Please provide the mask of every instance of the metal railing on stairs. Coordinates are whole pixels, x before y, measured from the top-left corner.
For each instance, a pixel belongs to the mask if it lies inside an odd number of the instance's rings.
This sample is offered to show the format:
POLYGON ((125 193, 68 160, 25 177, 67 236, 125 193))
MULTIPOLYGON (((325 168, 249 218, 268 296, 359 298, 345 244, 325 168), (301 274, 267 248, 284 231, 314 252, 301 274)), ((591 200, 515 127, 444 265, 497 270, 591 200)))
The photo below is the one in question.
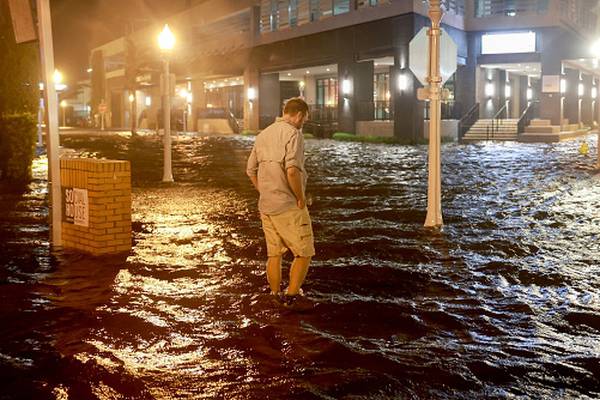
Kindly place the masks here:
POLYGON ((529 125, 531 121, 535 116, 538 102, 529 102, 526 108, 522 113, 519 118, 517 125, 517 130, 518 136, 525 132, 525 127, 529 125))
POLYGON ((496 113, 492 119, 491 124, 491 128, 489 124, 486 130, 487 134, 487 138, 489 141, 490 137, 490 130, 491 132, 491 138, 493 139, 498 131, 500 125, 503 121, 502 115, 506 115, 508 108, 508 103, 505 103, 496 113))
POLYGON ((459 121, 459 142, 469 130, 477 121, 479 119, 480 111, 480 103, 475 103, 464 115, 459 121))

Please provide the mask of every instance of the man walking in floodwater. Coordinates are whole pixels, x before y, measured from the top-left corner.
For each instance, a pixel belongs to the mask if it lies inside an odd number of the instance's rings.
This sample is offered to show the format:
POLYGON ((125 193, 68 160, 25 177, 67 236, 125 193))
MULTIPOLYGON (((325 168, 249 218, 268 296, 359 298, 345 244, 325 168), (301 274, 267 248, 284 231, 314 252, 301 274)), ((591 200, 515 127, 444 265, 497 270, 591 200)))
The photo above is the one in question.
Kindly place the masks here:
POLYGON ((284 106, 283 115, 258 135, 247 163, 247 174, 260 195, 258 204, 267 246, 268 259, 266 269, 268 282, 272 293, 286 306, 292 306, 297 300, 312 257, 315 253, 312 226, 306 203, 305 194, 307 175, 304 165, 304 140, 301 129, 308 116, 308 106, 305 101, 299 98, 291 98, 284 106), (280 293, 282 256, 288 249, 293 253, 294 259, 290 271, 289 284, 284 293, 280 293))

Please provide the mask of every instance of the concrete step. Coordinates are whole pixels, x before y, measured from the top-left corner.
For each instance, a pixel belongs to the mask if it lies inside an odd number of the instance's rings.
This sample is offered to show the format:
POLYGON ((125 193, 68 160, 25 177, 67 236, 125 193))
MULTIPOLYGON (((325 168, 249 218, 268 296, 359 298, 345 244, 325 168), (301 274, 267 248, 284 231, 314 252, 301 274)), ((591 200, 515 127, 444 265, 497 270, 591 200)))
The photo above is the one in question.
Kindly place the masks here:
POLYGON ((504 138, 489 138, 491 139, 483 138, 469 138, 463 137, 462 142, 468 143, 471 142, 491 141, 518 141, 518 137, 504 138))
POLYGON ((486 135, 466 134, 463 138, 470 139, 488 140, 499 139, 507 139, 505 140, 513 139, 517 139, 519 135, 490 135, 489 137, 486 135))
POLYGON ((490 134, 489 138, 487 135, 470 135, 466 134, 463 138, 474 139, 479 139, 483 140, 492 139, 514 139, 518 138, 518 135, 495 135, 491 136, 490 134))
MULTIPOLYGON (((496 129, 518 129, 518 125, 494 125, 493 128, 496 129)), ((492 129, 492 125, 473 125, 472 128, 474 128, 485 129, 489 127, 491 129, 492 129)))
POLYGON ((541 125, 531 125, 525 128, 525 133, 556 133, 560 132, 560 126, 556 126, 548 125, 545 126, 541 125))
POLYGON ((568 125, 563 125, 561 130, 564 131, 576 131, 582 128, 580 126, 579 124, 566 124, 568 125))
POLYGON ((468 132, 485 134, 486 133, 504 133, 509 134, 514 133, 514 134, 518 133, 518 130, 516 129, 496 130, 486 129, 471 128, 468 132))
POLYGON ((504 122, 512 122, 516 123, 520 121, 519 120, 514 118, 502 119, 481 118, 480 118, 476 121, 487 122, 497 121, 504 122))
POLYGON ((532 119, 530 122, 530 126, 547 126, 551 125, 551 120, 545 119, 532 119))
MULTIPOLYGON (((499 123, 501 124, 494 123, 493 126, 508 126, 515 127, 519 125, 516 123, 499 123)), ((492 123, 476 123, 472 125, 475 126, 492 126, 492 123)))

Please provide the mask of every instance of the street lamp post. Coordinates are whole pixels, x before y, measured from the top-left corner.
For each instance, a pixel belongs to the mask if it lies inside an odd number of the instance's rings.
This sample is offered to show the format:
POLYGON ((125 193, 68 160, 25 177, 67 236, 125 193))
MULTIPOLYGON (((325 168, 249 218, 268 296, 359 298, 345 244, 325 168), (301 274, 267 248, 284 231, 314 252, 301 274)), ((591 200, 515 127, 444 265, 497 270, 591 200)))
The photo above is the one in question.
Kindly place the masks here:
POLYGON ((440 138, 441 124, 440 118, 441 112, 441 97, 442 93, 441 86, 442 78, 440 72, 440 37, 441 35, 440 24, 443 14, 440 5, 440 0, 430 0, 429 15, 431 22, 431 27, 428 32, 429 40, 429 71, 428 75, 429 87, 430 115, 428 169, 428 203, 425 227, 441 227, 443 223, 441 207, 441 142, 440 138))
POLYGON ((163 158, 164 162, 163 171, 163 182, 173 182, 172 167, 170 118, 171 110, 170 85, 169 58, 170 53, 175 43, 175 38, 166 23, 158 38, 159 46, 162 53, 164 69, 163 75, 164 77, 162 86, 164 91, 163 96, 164 101, 163 104, 164 113, 163 122, 164 126, 163 145, 163 158))

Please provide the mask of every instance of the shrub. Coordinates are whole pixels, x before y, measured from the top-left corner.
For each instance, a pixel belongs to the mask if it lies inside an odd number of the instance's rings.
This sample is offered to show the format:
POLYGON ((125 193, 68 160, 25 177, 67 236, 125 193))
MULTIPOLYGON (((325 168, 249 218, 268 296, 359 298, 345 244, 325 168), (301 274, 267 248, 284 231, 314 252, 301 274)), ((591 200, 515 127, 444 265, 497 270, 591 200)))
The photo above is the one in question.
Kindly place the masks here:
POLYGON ((359 136, 354 134, 342 132, 337 132, 331 137, 335 140, 342 141, 346 141, 366 143, 376 143, 399 144, 404 143, 404 142, 394 137, 370 136, 359 136))
POLYGON ((24 184, 28 183, 31 179, 31 165, 35 154, 36 132, 36 119, 34 115, 30 113, 21 113, 17 114, 8 114, 0 116, 0 179, 11 183, 24 184))
MULTIPOLYGON (((429 140, 425 138, 412 139, 406 138, 387 137, 377 136, 359 136, 354 134, 343 132, 337 132, 333 134, 332 139, 340 141, 358 142, 365 143, 380 143, 389 144, 412 145, 417 145, 428 144, 429 140)), ((449 143, 454 141, 454 139, 447 137, 442 137, 441 140, 442 143, 449 143)))

